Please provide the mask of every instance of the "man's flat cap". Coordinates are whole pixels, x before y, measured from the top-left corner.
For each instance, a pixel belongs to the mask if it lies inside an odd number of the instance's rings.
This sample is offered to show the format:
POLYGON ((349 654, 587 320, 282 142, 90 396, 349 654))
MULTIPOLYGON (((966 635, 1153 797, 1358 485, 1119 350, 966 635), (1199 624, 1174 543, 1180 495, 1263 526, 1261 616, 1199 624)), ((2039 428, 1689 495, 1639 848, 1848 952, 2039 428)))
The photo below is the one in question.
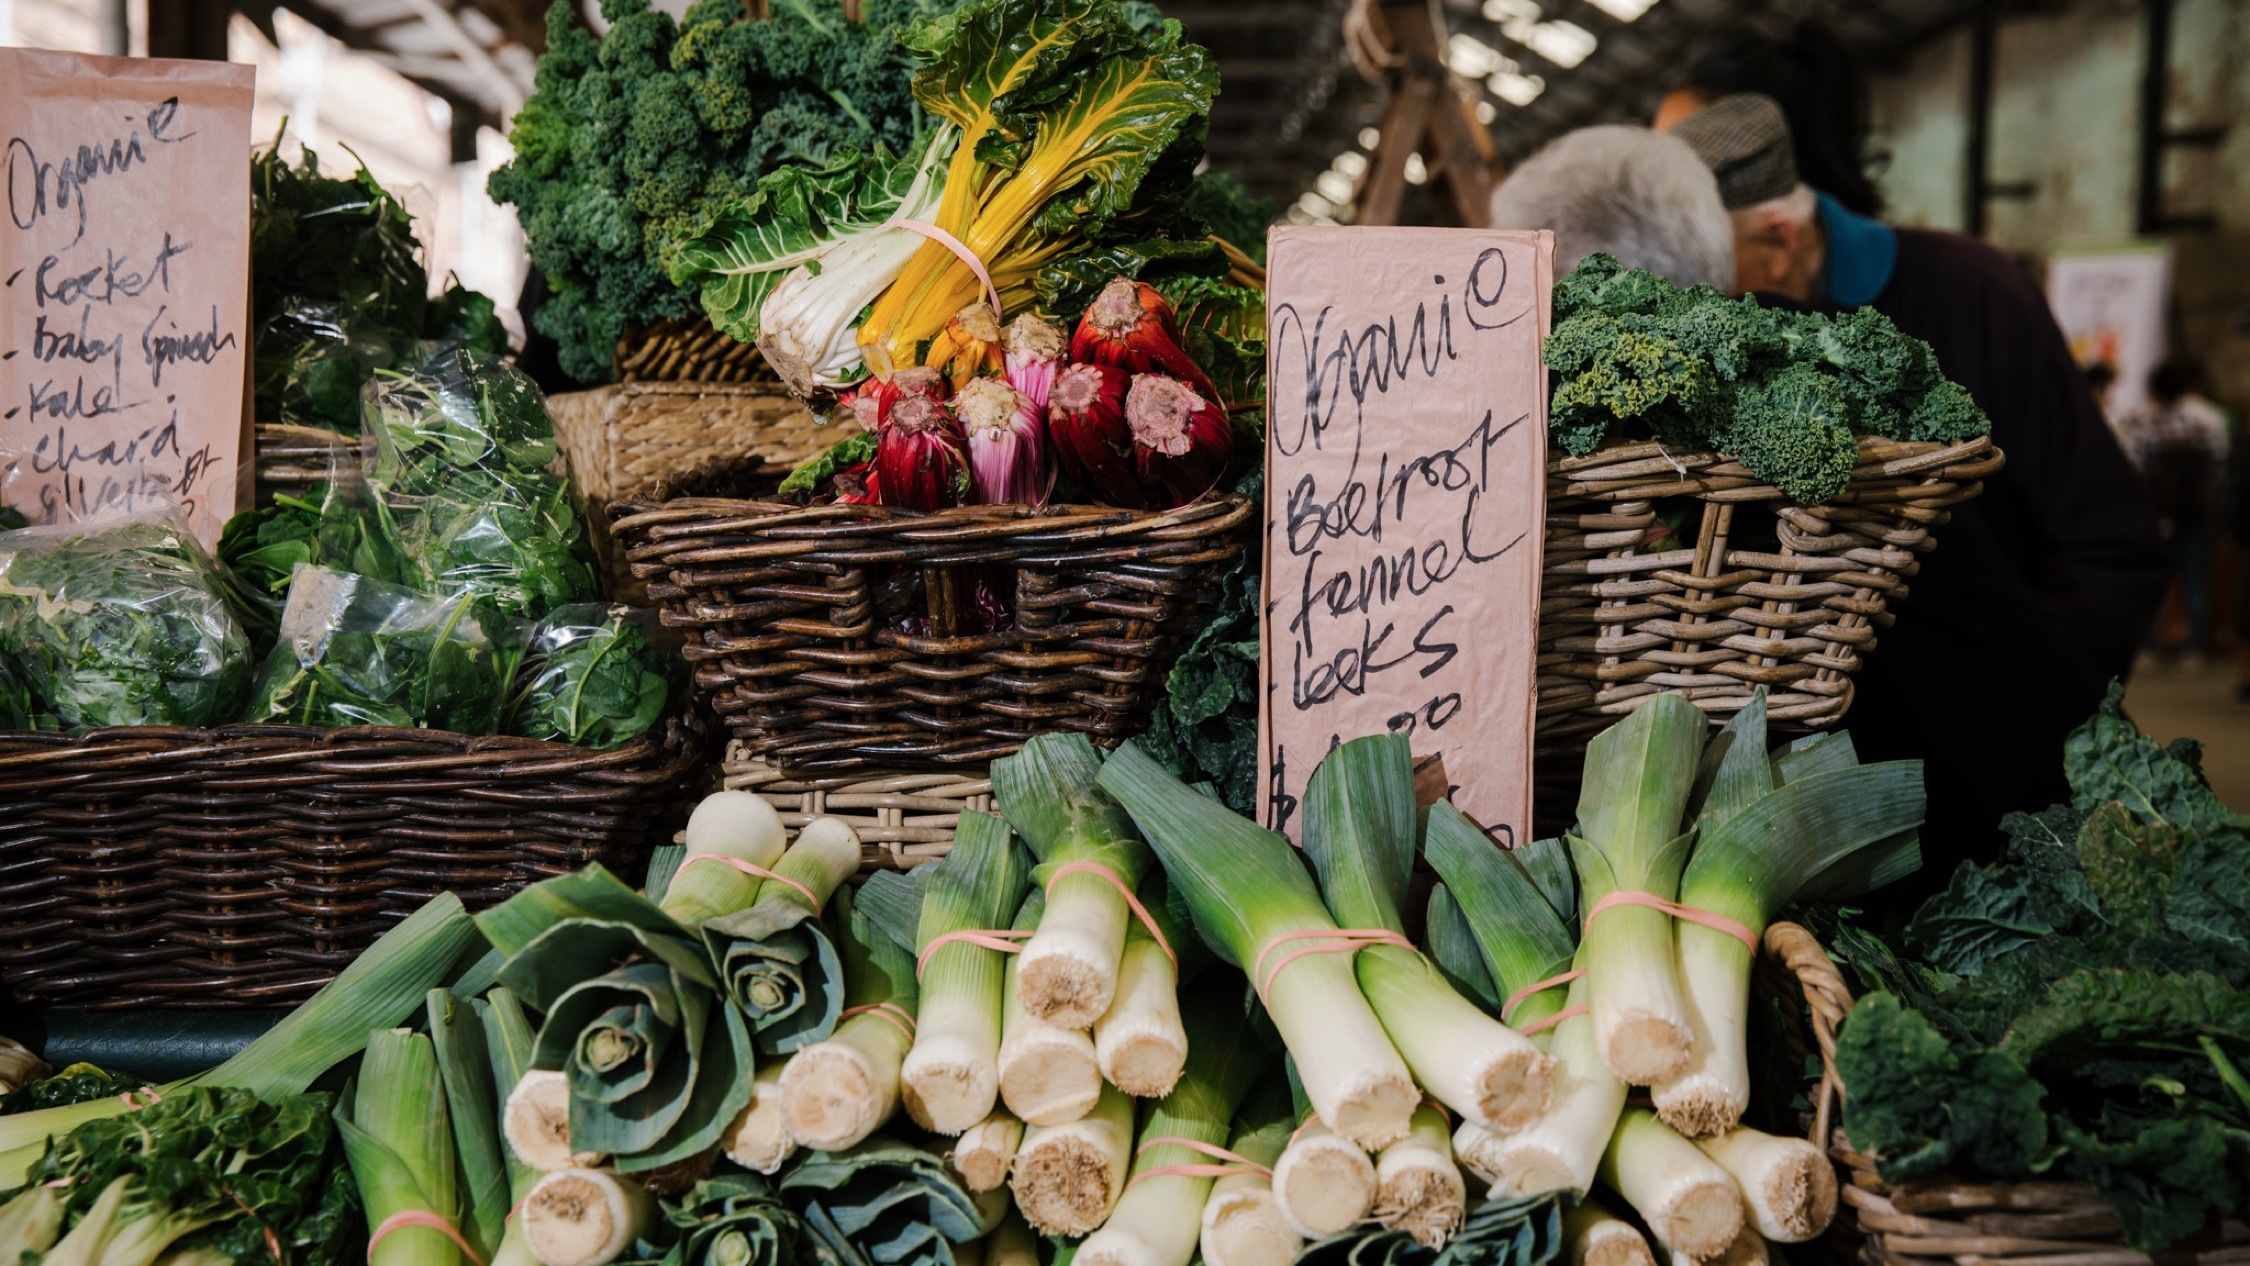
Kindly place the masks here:
POLYGON ((1789 126, 1779 105, 1767 95, 1746 93, 1723 96, 1675 126, 1671 134, 1686 142, 1714 173, 1724 205, 1730 210, 1756 205, 1788 194, 1799 183, 1789 126))

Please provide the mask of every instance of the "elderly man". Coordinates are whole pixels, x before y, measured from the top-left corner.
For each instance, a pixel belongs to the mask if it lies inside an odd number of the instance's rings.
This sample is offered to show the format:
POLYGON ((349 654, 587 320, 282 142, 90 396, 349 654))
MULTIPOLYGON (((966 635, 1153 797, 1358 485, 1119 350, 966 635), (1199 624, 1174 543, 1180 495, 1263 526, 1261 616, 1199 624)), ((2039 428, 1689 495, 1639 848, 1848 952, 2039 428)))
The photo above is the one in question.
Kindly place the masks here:
POLYGON ((1861 675, 1848 724, 1868 757, 1923 757, 1930 796, 1927 882, 1942 885, 1956 858, 1996 853, 2000 817, 2067 798, 2060 761, 2062 738, 2099 705, 2107 680, 2125 676, 2162 594, 2167 567, 2152 511, 2040 294, 2003 254, 1983 243, 1957 234, 1891 227, 1853 213, 1798 180, 1787 122, 1772 98, 1742 93, 1721 98, 1672 128, 1712 169, 1734 227, 1735 289, 1826 311, 1872 306, 1933 347, 1941 368, 1983 407, 2009 463, 1979 498, 1956 510, 1861 675))
POLYGON ((1735 273, 1730 242, 1734 233, 1714 179, 1692 148, 1679 140, 1636 127, 1607 125, 1577 129, 1550 142, 1519 167, 1494 191, 1493 226, 1511 229, 1550 229, 1556 234, 1556 271, 1568 272, 1589 253, 1608 253, 1629 266, 1643 267, 1679 285, 1710 284, 1724 289, 1735 273))

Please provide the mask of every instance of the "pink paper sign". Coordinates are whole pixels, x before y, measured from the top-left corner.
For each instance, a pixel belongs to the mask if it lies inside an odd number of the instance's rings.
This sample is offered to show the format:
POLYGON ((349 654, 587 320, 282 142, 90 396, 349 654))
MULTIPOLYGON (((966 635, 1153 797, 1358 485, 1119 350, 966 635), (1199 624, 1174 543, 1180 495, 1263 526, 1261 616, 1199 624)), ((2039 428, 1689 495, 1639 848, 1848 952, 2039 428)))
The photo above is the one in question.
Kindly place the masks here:
POLYGON ((177 502, 207 547, 233 510, 240 458, 247 330, 249 125, 255 69, 219 62, 111 58, 25 49, 0 49, 0 173, 6 179, 6 216, 0 219, 0 498, 36 523, 67 522, 177 502))
POLYGON ((1315 766, 1336 742, 1389 730, 1410 733, 1416 756, 1442 755, 1456 804, 1506 845, 1528 838, 1537 610, 1543 536, 1546 378, 1538 357, 1552 286, 1552 234, 1455 229, 1282 227, 1271 232, 1269 258, 1269 412, 1261 682, 1262 817, 1268 826, 1300 839, 1302 791, 1315 766))

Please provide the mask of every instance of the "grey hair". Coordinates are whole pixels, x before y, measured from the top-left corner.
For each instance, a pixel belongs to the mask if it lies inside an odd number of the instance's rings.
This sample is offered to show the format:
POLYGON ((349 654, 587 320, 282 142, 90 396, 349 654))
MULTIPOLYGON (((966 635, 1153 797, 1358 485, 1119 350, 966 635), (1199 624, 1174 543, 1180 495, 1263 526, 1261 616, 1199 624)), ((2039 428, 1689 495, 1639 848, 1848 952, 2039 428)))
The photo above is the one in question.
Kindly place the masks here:
POLYGON ((1638 126, 1604 125, 1577 129, 1550 142, 1513 171, 1493 194, 1493 227, 1512 229, 1550 229, 1556 233, 1556 272, 1565 274, 1590 253, 1607 252, 1629 267, 1643 267, 1683 287, 1703 282, 1727 291, 1734 279, 1732 222, 1710 171, 1686 142, 1638 126))

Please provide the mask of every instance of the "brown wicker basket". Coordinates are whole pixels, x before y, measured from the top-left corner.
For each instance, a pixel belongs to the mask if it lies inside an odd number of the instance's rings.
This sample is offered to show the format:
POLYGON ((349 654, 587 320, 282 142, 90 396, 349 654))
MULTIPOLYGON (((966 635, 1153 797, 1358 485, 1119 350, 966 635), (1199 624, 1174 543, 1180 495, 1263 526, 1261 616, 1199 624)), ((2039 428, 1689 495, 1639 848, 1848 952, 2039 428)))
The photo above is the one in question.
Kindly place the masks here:
POLYGON ((771 491, 797 465, 834 443, 841 434, 774 382, 665 381, 627 383, 549 397, 548 407, 610 595, 621 600, 647 606, 645 583, 634 576, 610 532, 606 506, 622 498, 672 495, 685 490, 771 491))
POLYGON ((614 365, 620 382, 670 382, 747 383, 761 378, 772 383, 773 377, 754 345, 744 343, 720 332, 705 317, 669 318, 627 332, 615 349, 614 365))
POLYGON ((710 498, 618 505, 613 530, 672 627, 684 629, 697 687, 751 754, 799 776, 812 771, 974 765, 1008 754, 1039 732, 1076 730, 1107 744, 1137 731, 1223 569, 1245 548, 1256 504, 1231 493, 1161 513, 1084 506, 966 507, 927 514, 865 505, 794 506, 710 498), (1010 622, 993 632, 972 631, 969 594, 980 583, 1012 594, 1010 622))
POLYGON ((121 727, 74 734, 0 733, 0 978, 19 1004, 71 1002, 103 1008, 284 1005, 307 997, 391 925, 440 891, 456 891, 473 909, 491 905, 534 880, 596 862, 633 875, 668 830, 667 809, 704 753, 705 724, 692 708, 640 741, 602 752, 533 740, 375 727, 336 730, 245 724, 213 730, 121 727))
POLYGON ((775 806, 792 839, 798 829, 819 816, 839 818, 853 827, 863 846, 858 880, 880 870, 903 870, 942 859, 950 850, 963 811, 996 812, 987 769, 981 766, 937 772, 845 773, 792 778, 770 763, 749 755, 746 746, 738 740, 729 742, 721 770, 724 789, 753 791, 775 806))

